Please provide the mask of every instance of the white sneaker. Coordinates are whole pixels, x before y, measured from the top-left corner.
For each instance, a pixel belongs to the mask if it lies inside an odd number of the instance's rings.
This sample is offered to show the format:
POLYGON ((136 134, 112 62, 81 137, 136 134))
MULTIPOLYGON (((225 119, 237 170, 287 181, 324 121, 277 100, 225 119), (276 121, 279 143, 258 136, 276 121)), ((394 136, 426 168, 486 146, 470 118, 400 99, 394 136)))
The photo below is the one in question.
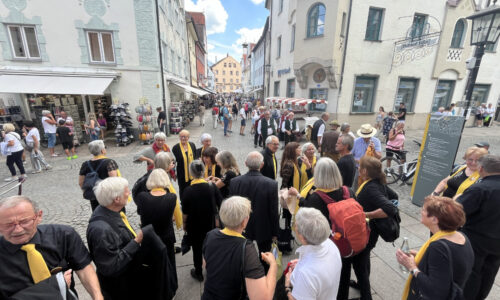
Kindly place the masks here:
POLYGON ((42 170, 34 170, 33 169, 32 174, 36 174, 42 172, 42 170))
POLYGON ((392 177, 392 174, 391 173, 387 173, 386 177, 387 176, 388 177, 392 177))
POLYGON ((18 179, 17 176, 12 176, 14 177, 9 177, 4 179, 5 182, 10 182, 18 179))
POLYGON ((20 178, 24 178, 25 179, 29 177, 25 174, 24 174, 20 176, 20 178))

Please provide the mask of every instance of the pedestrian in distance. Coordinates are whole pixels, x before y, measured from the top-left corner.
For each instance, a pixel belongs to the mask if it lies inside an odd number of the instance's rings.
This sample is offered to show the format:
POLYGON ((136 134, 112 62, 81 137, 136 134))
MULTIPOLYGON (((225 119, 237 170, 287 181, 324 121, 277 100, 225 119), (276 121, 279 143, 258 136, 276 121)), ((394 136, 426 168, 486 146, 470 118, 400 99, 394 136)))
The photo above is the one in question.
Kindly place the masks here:
POLYGON ((404 124, 406 117, 407 111, 406 106, 404 102, 400 102, 399 107, 399 112, 397 118, 399 122, 403 122, 404 124))
POLYGON ((329 118, 329 113, 326 112, 322 113, 321 118, 314 123, 312 128, 311 137, 311 141, 320 152, 321 152, 320 145, 321 147, 321 141, 326 128, 326 122, 328 122, 329 118))
MULTIPOLYGON (((262 141, 266 141, 268 136, 272 136, 270 135, 276 136, 277 132, 277 125, 275 121, 271 117, 271 115, 269 111, 265 111, 263 116, 265 116, 259 121, 257 129, 258 134, 262 137, 262 141)), ((279 144, 279 140, 278 138, 278 142, 279 144)))
POLYGON ((393 112, 391 110, 383 120, 383 126, 382 131, 383 129, 383 134, 386 138, 386 142, 388 139, 388 135, 394 124, 397 120, 395 117, 393 112))
POLYGON ((60 120, 59 121, 59 125, 57 129, 56 130, 56 135, 58 136, 67 157, 67 160, 75 159, 79 157, 76 154, 75 149, 73 141, 74 141, 73 134, 70 129, 70 128, 65 125, 65 121, 62 119, 60 120))
POLYGON ((200 105, 199 105, 198 109, 199 125, 201 126, 205 126, 205 106, 203 102, 204 101, 200 101, 200 105))
POLYGON ((241 107, 239 111, 239 116, 241 120, 240 131, 240 135, 244 136, 244 130, 246 126, 246 115, 245 108, 243 107, 241 107))
POLYGON ((219 121, 219 108, 217 104, 212 107, 212 120, 213 128, 216 129, 219 121))
POLYGON ((273 180, 277 180, 278 170, 278 164, 276 156, 276 152, 278 151, 279 147, 279 140, 276 136, 272 135, 266 138, 265 143, 266 147, 261 152, 264 160, 264 164, 260 171, 264 176, 269 178, 273 180))
POLYGON ((383 106, 381 106, 380 105, 379 110, 376 116, 375 125, 375 127, 380 133, 383 125, 383 121, 385 117, 386 114, 383 106))
POLYGON ((42 167, 44 170, 48 170, 53 169, 51 165, 47 163, 41 150, 40 149, 40 135, 38 130, 35 126, 33 121, 25 121, 24 126, 27 132, 25 138, 26 143, 27 147, 26 148, 30 153, 30 158, 33 170, 32 172, 33 174, 42 172, 42 167))
POLYGON ((167 122, 166 121, 166 114, 162 107, 157 107, 156 110, 158 113, 157 121, 158 127, 160 130, 160 132, 165 133, 166 131, 165 132, 167 122))
POLYGON ((100 128, 99 123, 98 123, 96 118, 95 113, 89 113, 88 118, 89 116, 89 120, 88 124, 84 124, 84 126, 86 129, 86 131, 89 136, 91 141, 94 141, 99 139, 100 135, 100 128))
MULTIPOLYGON (((404 127, 406 123, 398 121, 395 126, 395 127, 390 130, 386 146, 386 157, 388 158, 386 164, 387 168, 390 168, 393 156, 395 155, 398 157, 401 164, 405 163, 406 159, 406 153, 404 152, 405 132, 404 127)), ((393 176, 390 172, 386 176, 393 176)))
POLYGON ((48 146, 51 157, 56 157, 59 155, 55 153, 54 149, 56 142, 56 127, 57 123, 52 114, 47 110, 43 110, 42 113, 42 123, 44 131, 44 134, 47 139, 48 143, 48 146))
POLYGON ((224 136, 227 137, 229 136, 228 133, 231 133, 230 127, 229 126, 231 118, 231 115, 229 109, 229 105, 226 103, 222 109, 222 116, 224 124, 224 136))
POLYGON ((3 124, 3 128, 2 137, 4 141, 2 144, 2 154, 7 156, 6 164, 12 176, 7 178, 3 181, 9 182, 18 179, 16 171, 14 165, 16 165, 20 173, 20 178, 27 178, 25 170, 22 159, 24 151, 24 147, 21 143, 21 138, 18 133, 15 132, 15 126, 11 123, 3 124))

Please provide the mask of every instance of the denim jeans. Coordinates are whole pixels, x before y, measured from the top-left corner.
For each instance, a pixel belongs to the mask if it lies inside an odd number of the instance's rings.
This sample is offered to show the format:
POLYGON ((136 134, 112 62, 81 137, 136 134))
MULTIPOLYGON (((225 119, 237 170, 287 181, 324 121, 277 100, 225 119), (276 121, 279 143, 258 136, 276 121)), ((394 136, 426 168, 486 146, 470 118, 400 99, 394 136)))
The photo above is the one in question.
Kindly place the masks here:
POLYGON ((46 133, 46 135, 48 142, 48 148, 54 148, 54 147, 56 143, 56 133, 46 133))
POLYGON ((228 118, 224 118, 224 134, 226 137, 227 133, 227 129, 229 124, 229 120, 228 118))

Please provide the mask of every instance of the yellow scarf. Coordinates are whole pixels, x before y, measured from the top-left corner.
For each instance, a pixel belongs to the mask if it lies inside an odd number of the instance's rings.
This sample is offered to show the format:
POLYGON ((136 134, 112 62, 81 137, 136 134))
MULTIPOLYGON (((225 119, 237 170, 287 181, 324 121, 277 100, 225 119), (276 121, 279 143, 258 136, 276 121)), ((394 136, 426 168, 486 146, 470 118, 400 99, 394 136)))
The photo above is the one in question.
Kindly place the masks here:
POLYGON ((186 157, 186 152, 182 144, 183 143, 179 143, 181 150, 181 151, 183 158, 184 168, 185 178, 185 182, 189 182, 189 180, 192 180, 192 176, 189 173, 189 169, 188 167, 194 159, 192 150, 190 144, 188 143, 187 151, 188 153, 188 157, 186 157))
POLYGON ((274 175, 274 179, 278 178, 277 177, 277 163, 274 152, 272 155, 273 159, 274 175))
POLYGON ((205 146, 203 146, 201 150, 200 157, 200 159, 203 155, 204 150, 205 152, 205 146))
POLYGON ((360 185, 355 194, 357 197, 359 194, 362 190, 364 188, 365 184, 369 182, 371 180, 367 180, 365 181, 360 185))
POLYGON ((316 188, 317 191, 321 191, 325 193, 329 193, 335 190, 333 189, 326 189, 316 188))
MULTIPOLYGON (((428 246, 433 242, 440 239, 445 236, 450 235, 455 233, 457 231, 450 232, 438 231, 425 243, 422 246, 415 257, 415 262, 417 267, 424 255, 427 250, 428 246)), ((408 298, 410 290, 410 285, 413 277, 414 276, 410 274, 406 282, 402 297, 402 300, 406 300, 408 298)))
POLYGON ((205 179, 201 178, 199 179, 195 179, 191 181, 191 185, 199 184, 204 183, 208 183, 205 179))
MULTIPOLYGON (((468 178, 462 182, 457 191, 455 195, 459 195, 463 194, 464 191, 479 180, 480 176, 478 171, 474 171, 468 178)), ((451 175, 451 177, 454 177, 462 171, 466 169, 467 165, 465 165, 461 167, 456 172, 451 175)), ((447 184, 445 189, 448 187, 447 184)))
POLYGON ((300 191, 301 183, 301 176, 297 167, 296 164, 293 164, 294 171, 293 180, 293 187, 299 191, 300 191))
POLYGON ((230 236, 232 236, 244 238, 241 234, 226 227, 227 228, 225 228, 221 230, 220 231, 224 234, 230 236))
MULTIPOLYGON (((181 229, 183 224, 183 220, 182 211, 181 211, 179 199, 176 200, 176 205, 174 211, 174 217, 177 229, 181 229)), ((171 183, 168 189, 170 193, 176 194, 176 191, 173 185, 171 183)))
MULTIPOLYGON (((215 176, 215 174, 216 164, 212 164, 211 171, 210 177, 211 176, 215 176)), ((203 177, 207 178, 209 177, 208 170, 207 166, 205 169, 205 174, 204 174, 205 176, 203 177)))
MULTIPOLYGON (((303 187, 305 186, 310 178, 308 178, 307 171, 305 163, 302 162, 301 169, 301 185, 299 186, 303 187)), ((313 160, 311 163, 311 168, 315 168, 313 167, 315 166, 317 159, 315 155, 313 158, 313 160)))
POLYGON ((300 197, 304 198, 305 199, 314 185, 314 177, 307 181, 307 182, 302 188, 302 190, 300 192, 300 197))
MULTIPOLYGON (((106 159, 109 158, 104 155, 99 155, 94 157, 95 160, 104 159, 106 159)), ((116 169, 117 173, 117 177, 122 177, 121 174, 120 170, 118 169, 116 169)), ((128 202, 131 202, 132 201, 132 197, 133 196, 129 195, 128 200, 128 202)))
POLYGON ((135 237, 137 237, 137 235, 131 226, 124 212, 122 211, 119 213, 123 222, 127 228, 132 234, 135 237))
POLYGON ((165 189, 163 188, 154 188, 150 191, 152 192, 159 191, 165 191, 165 189))

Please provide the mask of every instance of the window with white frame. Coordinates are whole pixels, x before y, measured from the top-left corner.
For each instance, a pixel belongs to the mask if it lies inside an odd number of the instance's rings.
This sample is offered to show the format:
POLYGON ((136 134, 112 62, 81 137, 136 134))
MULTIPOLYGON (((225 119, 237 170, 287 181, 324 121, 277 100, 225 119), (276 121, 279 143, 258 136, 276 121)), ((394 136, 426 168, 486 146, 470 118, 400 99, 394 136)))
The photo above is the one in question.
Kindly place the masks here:
POLYGON ((40 53, 37 39, 36 34, 36 30, 34 26, 8 25, 8 30, 12 48, 13 54, 16 59, 40 59, 40 53))
POLYGON ((113 36, 112 32, 102 31, 88 31, 87 34, 88 43, 90 54, 90 61, 93 63, 115 63, 115 58, 113 40, 113 36))

